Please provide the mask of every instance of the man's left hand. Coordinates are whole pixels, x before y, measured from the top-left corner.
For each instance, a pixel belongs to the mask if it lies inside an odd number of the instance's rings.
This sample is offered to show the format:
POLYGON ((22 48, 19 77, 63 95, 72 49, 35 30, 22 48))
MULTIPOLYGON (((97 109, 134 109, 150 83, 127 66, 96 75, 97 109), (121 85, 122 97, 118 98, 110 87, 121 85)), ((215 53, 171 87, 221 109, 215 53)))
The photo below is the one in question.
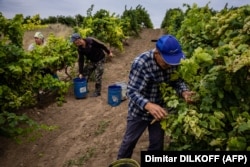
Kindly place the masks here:
POLYGON ((110 50, 109 57, 113 57, 113 55, 111 51, 110 50))
POLYGON ((182 96, 187 103, 191 103, 194 102, 193 98, 191 97, 196 93, 192 91, 184 91, 183 93, 182 91, 182 96))

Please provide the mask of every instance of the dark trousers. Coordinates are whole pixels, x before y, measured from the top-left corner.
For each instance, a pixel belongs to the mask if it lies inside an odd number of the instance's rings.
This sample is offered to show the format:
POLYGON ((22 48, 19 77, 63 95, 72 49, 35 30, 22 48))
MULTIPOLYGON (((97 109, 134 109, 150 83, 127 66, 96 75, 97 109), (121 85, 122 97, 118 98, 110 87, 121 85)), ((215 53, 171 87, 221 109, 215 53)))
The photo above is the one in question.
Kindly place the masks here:
POLYGON ((164 133, 163 129, 162 129, 159 121, 157 121, 153 124, 151 125, 149 121, 145 121, 140 119, 141 118, 135 118, 131 116, 129 116, 127 122, 127 126, 125 134, 118 153, 117 159, 126 158, 131 158, 134 149, 139 139, 145 130, 147 128, 148 128, 149 134, 149 144, 148 151, 162 151, 163 149, 164 137, 164 133))

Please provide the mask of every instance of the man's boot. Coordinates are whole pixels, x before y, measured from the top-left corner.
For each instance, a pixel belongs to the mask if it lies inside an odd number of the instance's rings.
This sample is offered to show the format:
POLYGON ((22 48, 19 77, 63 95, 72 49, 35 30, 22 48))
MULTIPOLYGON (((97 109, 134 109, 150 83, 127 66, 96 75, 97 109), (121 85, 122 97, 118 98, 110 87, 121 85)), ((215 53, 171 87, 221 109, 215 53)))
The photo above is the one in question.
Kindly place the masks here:
POLYGON ((97 97, 101 95, 101 84, 95 84, 95 91, 92 96, 93 97, 97 97))

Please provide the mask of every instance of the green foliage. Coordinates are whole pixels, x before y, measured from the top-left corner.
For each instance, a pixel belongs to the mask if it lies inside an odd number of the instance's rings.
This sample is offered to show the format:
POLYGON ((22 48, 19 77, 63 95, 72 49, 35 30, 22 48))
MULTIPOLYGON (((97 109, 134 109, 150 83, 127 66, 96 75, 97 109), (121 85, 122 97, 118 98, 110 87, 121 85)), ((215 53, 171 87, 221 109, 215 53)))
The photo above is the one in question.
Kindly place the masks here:
POLYGON ((46 41, 46 45, 41 47, 37 47, 30 53, 37 57, 38 55, 41 62, 42 64, 51 69, 52 69, 52 71, 64 69, 66 65, 67 66, 71 66, 76 62, 77 58, 77 53, 75 47, 70 43, 68 39, 65 39, 61 37, 56 37, 52 34, 50 34, 46 41))
POLYGON ((172 76, 175 78, 182 77, 190 87, 190 89, 196 92, 195 96, 193 97, 194 103, 190 104, 186 104, 183 100, 178 98, 171 90, 168 85, 162 85, 161 89, 166 106, 172 108, 179 112, 176 114, 170 114, 166 119, 162 121, 162 126, 165 131, 171 138, 171 142, 166 149, 169 150, 249 150, 250 146, 250 82, 249 34, 246 33, 248 28, 248 17, 250 12, 249 4, 236 9, 224 9, 213 16, 203 11, 210 11, 207 6, 204 8, 198 8, 194 6, 187 11, 187 16, 185 15, 181 29, 178 32, 183 43, 183 47, 188 54, 188 58, 182 61, 177 73, 172 76), (237 30, 238 34, 229 35, 232 29, 237 30), (201 21, 205 14, 208 16, 206 21, 201 21), (199 45, 192 45, 200 41, 204 42, 199 45), (207 38, 201 35, 207 34, 207 38), (227 24, 231 25, 223 28, 227 24), (189 28, 189 33, 187 33, 187 28, 189 28), (195 22, 197 24, 190 24, 195 22))
POLYGON ((35 103, 32 97, 32 90, 29 83, 33 80, 28 75, 32 70, 32 59, 27 56, 22 48, 20 47, 22 44, 23 29, 22 28, 22 16, 18 15, 12 20, 8 20, 3 17, 0 18, 4 24, 1 24, 1 32, 3 39, 0 43, 0 58, 1 56, 0 63, 1 64, 0 71, 0 75, 1 79, 0 84, 0 103, 1 111, 11 110, 19 108, 22 106, 27 106, 35 103), (16 28, 11 28, 14 24, 16 28), (11 30, 7 31, 8 27, 11 30))
POLYGON ((0 114, 0 123, 1 127, 0 130, 0 134, 6 136, 10 137, 14 137, 21 134, 25 134, 29 133, 34 127, 38 126, 35 122, 28 118, 26 115, 18 116, 15 113, 3 112, 1 113, 0 114), (27 127, 21 127, 17 125, 24 124, 29 126, 27 127), (31 128, 32 126, 33 128, 31 128))
POLYGON ((137 5, 139 6, 136 6, 135 10, 137 18, 137 22, 141 27, 146 28, 153 28, 153 25, 151 21, 150 16, 145 8, 144 9, 141 5, 137 5))
POLYGON ((35 15, 30 18, 27 18, 23 21, 25 21, 23 24, 23 28, 26 30, 33 30, 41 28, 45 28, 48 26, 46 25, 41 25, 41 21, 42 22, 39 14, 35 15))
POLYGON ((67 92, 71 82, 67 82, 59 80, 49 75, 42 76, 41 71, 44 68, 49 68, 53 71, 59 70, 69 66, 73 67, 77 58, 76 50, 68 39, 57 38, 52 35, 47 39, 47 44, 41 47, 37 46, 33 51, 29 52, 25 51, 22 46, 24 28, 22 15, 16 15, 13 20, 8 20, 1 15, 0 16, 1 23, 0 32, 1 36, 0 47, 0 94, 1 134, 10 137, 14 138, 19 135, 24 135, 32 130, 43 127, 36 124, 26 116, 14 114, 19 110, 28 107, 34 106, 37 102, 38 90, 51 91, 57 91, 58 95, 57 99, 59 106, 65 101, 64 97, 67 92))
POLYGON ((94 156, 96 152, 96 148, 88 148, 86 152, 81 156, 77 158, 72 160, 68 160, 63 166, 64 167, 79 166, 81 166, 85 164, 88 160, 94 156))
POLYGON ((214 16, 211 19, 207 24, 206 27, 206 31, 210 31, 210 35, 209 38, 213 40, 213 46, 218 47, 216 46, 220 46, 231 43, 232 42, 237 45, 244 44, 249 42, 249 34, 248 36, 244 35, 250 33, 249 29, 250 29, 249 21, 250 19, 249 15, 250 7, 248 6, 244 6, 239 8, 231 9, 225 9, 221 12, 219 12, 214 16))
POLYGON ((40 137, 43 130, 44 131, 48 131, 55 130, 57 127, 54 126, 40 125, 26 115, 27 114, 18 115, 14 113, 7 112, 3 112, 1 113, 0 114, 0 135, 14 139, 17 143, 22 143, 20 142, 28 141, 26 142, 32 141, 40 137))
POLYGON ((90 12, 89 15, 91 16, 86 17, 81 25, 81 27, 77 27, 76 26, 75 31, 80 33, 83 37, 94 37, 105 43, 109 44, 111 48, 112 47, 118 48, 119 50, 123 50, 123 46, 122 42, 125 37, 125 36, 122 29, 122 25, 124 24, 120 18, 114 14, 111 15, 108 11, 102 9, 98 11, 92 16, 90 12))
POLYGON ((23 16, 19 14, 14 17, 13 19, 9 20, 5 18, 2 14, 1 12, 0 15, 0 23, 1 21, 0 29, 0 33, 1 45, 10 44, 14 44, 19 47, 23 46, 22 45, 22 42, 24 31, 22 24, 23 22, 23 16))
MULTIPOLYGON (((50 16, 47 18, 41 19, 41 24, 40 26, 51 24, 58 24, 58 23, 71 27, 77 26, 79 23, 83 21, 84 17, 79 14, 74 17, 68 16, 57 15, 59 16, 50 16)), ((28 19, 30 18, 29 16, 28 19)))
POLYGON ((95 132, 95 134, 96 136, 104 133, 108 126, 109 126, 110 122, 111 121, 103 121, 103 120, 99 122, 98 127, 95 132))
POLYGON ((93 14, 94 5, 90 5, 92 6, 87 10, 87 16, 83 20, 77 27, 74 27, 74 31, 80 33, 84 37, 94 37, 105 43, 109 44, 110 47, 115 47, 122 51, 123 49, 123 41, 129 36, 138 36, 140 31, 142 27, 149 28, 153 28, 149 15, 146 10, 139 5, 134 9, 129 10, 125 9, 122 16, 120 17, 114 13, 110 14, 110 12, 106 10, 102 9, 93 14))
POLYGON ((176 35, 177 39, 179 39, 183 47, 184 48, 182 49, 186 51, 186 55, 188 58, 197 47, 204 47, 211 46, 211 39, 208 37, 211 32, 206 31, 206 25, 207 23, 214 14, 213 10, 209 8, 208 3, 207 5, 203 7, 199 7, 194 3, 192 7, 185 12, 185 17, 177 34, 176 35))
POLYGON ((123 30, 127 36, 139 36, 139 34, 141 30, 141 28, 153 28, 153 24, 152 23, 149 15, 147 11, 140 5, 139 5, 134 9, 130 8, 128 11, 125 6, 125 10, 120 18, 125 21, 130 24, 124 24, 123 30))
POLYGON ((176 36, 176 35, 178 31, 181 26, 181 24, 184 18, 184 14, 182 10, 178 8, 174 9, 170 9, 166 12, 165 16, 161 25, 161 29, 162 27, 166 33, 169 34, 176 36))

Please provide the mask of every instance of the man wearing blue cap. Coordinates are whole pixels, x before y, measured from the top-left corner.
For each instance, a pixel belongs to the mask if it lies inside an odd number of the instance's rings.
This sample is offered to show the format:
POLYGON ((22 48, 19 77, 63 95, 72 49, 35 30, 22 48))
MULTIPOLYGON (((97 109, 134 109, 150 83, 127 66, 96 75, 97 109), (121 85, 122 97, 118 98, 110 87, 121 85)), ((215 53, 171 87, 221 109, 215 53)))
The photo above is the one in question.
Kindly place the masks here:
POLYGON ((78 48, 78 53, 79 57, 78 58, 79 76, 80 78, 85 77, 88 81, 89 76, 95 71, 95 91, 92 96, 96 97, 101 95, 102 81, 102 76, 104 71, 105 55, 104 51, 105 52, 110 56, 112 56, 112 52, 101 42, 97 39, 88 37, 89 38, 81 38, 81 37, 78 33, 74 33, 71 37, 71 42, 73 42, 78 48), (85 56, 88 61, 89 59, 89 63, 84 66, 85 58, 85 56))
POLYGON ((184 98, 187 103, 191 102, 190 97, 193 93, 188 88, 182 79, 175 81, 170 81, 171 74, 177 69, 181 59, 185 58, 180 45, 174 36, 170 35, 162 35, 156 42, 156 48, 143 53, 135 58, 131 66, 127 91, 127 95, 129 99, 128 109, 127 124, 126 130, 119 150, 117 159, 126 158, 131 158, 132 154, 137 142, 147 127, 149 134, 149 144, 148 151, 162 151, 164 142, 164 132, 160 124, 160 120, 164 118, 167 114, 167 112, 164 108, 163 100, 161 98, 161 93, 159 89, 159 84, 165 82, 170 84, 178 93, 178 94, 184 98), (154 123, 151 123, 153 120, 158 120, 154 123))

